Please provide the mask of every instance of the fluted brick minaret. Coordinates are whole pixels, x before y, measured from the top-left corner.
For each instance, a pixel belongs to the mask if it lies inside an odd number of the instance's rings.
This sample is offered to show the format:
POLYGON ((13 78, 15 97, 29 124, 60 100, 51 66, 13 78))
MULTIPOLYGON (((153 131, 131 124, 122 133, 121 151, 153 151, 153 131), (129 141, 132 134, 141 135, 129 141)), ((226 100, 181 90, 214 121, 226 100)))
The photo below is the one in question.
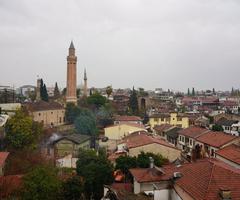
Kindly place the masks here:
POLYGON ((75 49, 72 41, 69 48, 69 54, 67 57, 67 87, 66 102, 68 103, 72 103, 77 104, 77 96, 76 92, 77 80, 77 74, 76 70, 77 58, 75 55, 75 49))

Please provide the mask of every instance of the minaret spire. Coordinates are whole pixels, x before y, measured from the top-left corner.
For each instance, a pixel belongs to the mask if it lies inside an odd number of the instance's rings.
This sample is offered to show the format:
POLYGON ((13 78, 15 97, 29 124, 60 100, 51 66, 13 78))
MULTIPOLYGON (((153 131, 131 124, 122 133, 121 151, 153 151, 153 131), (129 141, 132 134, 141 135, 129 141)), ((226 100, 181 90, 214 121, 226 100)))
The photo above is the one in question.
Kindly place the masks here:
POLYGON ((86 68, 84 68, 84 92, 83 94, 86 98, 87 96, 87 77, 86 68))
POLYGON ((87 80, 87 77, 86 68, 84 68, 84 80, 87 80))

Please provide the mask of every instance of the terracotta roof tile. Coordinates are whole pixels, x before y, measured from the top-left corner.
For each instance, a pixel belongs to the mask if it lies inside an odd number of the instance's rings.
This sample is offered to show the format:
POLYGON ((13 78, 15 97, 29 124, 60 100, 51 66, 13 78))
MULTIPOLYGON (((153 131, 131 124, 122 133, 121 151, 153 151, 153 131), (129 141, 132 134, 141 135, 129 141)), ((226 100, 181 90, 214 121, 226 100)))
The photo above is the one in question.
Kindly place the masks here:
POLYGON ((161 132, 169 129, 174 126, 171 125, 169 124, 163 124, 159 125, 154 126, 154 128, 153 129, 159 132, 161 132))
POLYGON ((15 192, 19 189, 20 189, 20 188, 22 184, 22 175, 10 175, 8 176, 4 176, 0 177, 0 199, 5 198, 6 198, 10 195, 15 192))
POLYGON ((229 134, 227 134, 223 132, 215 132, 211 131, 206 133, 205 133, 197 138, 196 140, 202 143, 215 147, 219 148, 228 143, 236 139, 237 139, 237 137, 229 134))
POLYGON ((56 102, 52 102, 38 101, 39 102, 30 103, 26 103, 25 105, 29 111, 35 112, 33 111, 38 111, 53 110, 64 109, 64 107, 60 104, 56 102))
POLYGON ((233 144, 231 145, 230 145, 224 148, 217 151, 216 154, 222 157, 235 163, 240 165, 240 146, 233 144))
POLYGON ((9 152, 0 152, 0 167, 2 167, 4 165, 5 161, 7 158, 9 154, 9 152))
POLYGON ((205 159, 192 163, 187 163, 182 165, 178 167, 171 165, 164 166, 160 171, 154 168, 140 169, 136 168, 134 169, 130 169, 131 174, 133 175, 138 182, 154 182, 159 181, 170 180, 173 176, 173 172, 180 172, 182 175, 182 177, 175 180, 175 184, 177 185, 187 193, 195 200, 220 200, 219 193, 220 189, 226 188, 231 191, 232 199, 236 200, 240 200, 240 170, 232 167, 222 162, 215 159, 205 159))
POLYGON ((195 126, 193 126, 188 128, 187 128, 179 131, 178 133, 185 136, 193 138, 197 138, 198 137, 204 133, 208 132, 209 130, 207 129, 195 126))
POLYGON ((115 121, 141 121, 141 118, 137 116, 116 116, 115 119, 115 121))
POLYGON ((174 146, 165 141, 161 139, 159 139, 149 135, 147 135, 147 133, 143 131, 139 131, 141 132, 135 132, 130 135, 125 137, 123 141, 120 143, 126 143, 128 148, 133 148, 146 145, 155 143, 172 148, 177 149, 174 146))

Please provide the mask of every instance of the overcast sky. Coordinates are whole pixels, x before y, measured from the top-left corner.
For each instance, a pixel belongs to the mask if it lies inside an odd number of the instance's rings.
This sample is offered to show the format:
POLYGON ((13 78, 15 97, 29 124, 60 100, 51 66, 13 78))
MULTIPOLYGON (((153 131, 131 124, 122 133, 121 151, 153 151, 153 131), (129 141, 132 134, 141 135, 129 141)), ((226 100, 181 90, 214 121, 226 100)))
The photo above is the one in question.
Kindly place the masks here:
POLYGON ((78 72, 78 84, 81 84, 83 78, 84 66, 87 70, 89 86, 103 87, 111 84, 114 88, 141 87, 148 89, 160 88, 187 91, 188 86, 198 89, 214 88, 223 90, 240 87, 240 0, 234 0, 0 0, 0 85, 11 85, 20 86, 26 84, 36 84, 37 74, 46 82, 47 86, 53 86, 56 80, 61 88, 66 86, 66 58, 71 39, 74 43, 78 60, 77 68, 78 72))

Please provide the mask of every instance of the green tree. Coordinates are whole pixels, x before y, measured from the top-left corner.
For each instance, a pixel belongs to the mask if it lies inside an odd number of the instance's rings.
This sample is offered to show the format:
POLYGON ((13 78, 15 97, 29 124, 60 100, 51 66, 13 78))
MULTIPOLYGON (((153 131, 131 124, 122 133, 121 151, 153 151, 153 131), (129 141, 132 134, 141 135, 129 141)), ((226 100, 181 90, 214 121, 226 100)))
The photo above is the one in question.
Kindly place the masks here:
POLYGON ((67 91, 66 87, 64 88, 63 88, 62 92, 62 96, 65 96, 66 94, 66 89, 67 91))
POLYGON ((71 123, 75 123, 74 122, 79 115, 80 115, 81 111, 81 109, 79 107, 72 103, 67 103, 66 108, 66 112, 65 114, 67 122, 71 123))
POLYGON ((103 127, 105 127, 109 125, 113 124, 113 110, 110 104, 106 104, 106 105, 100 107, 96 114, 98 124, 103 127))
POLYGON ((54 94, 54 98, 56 98, 56 99, 60 97, 60 93, 57 82, 55 83, 54 94))
POLYGON ((129 101, 129 105, 131 114, 136 115, 138 115, 138 110, 139 112, 138 105, 138 101, 137 94, 133 86, 133 90, 131 92, 129 101))
POLYGON ((109 99, 109 97, 112 93, 113 89, 112 90, 112 86, 107 86, 106 88, 106 92, 108 97, 109 99))
POLYGON ((44 84, 43 89, 43 93, 42 100, 48 102, 49 99, 47 89, 46 84, 44 84))
POLYGON ((159 167, 163 166, 162 165, 167 163, 169 161, 161 155, 160 154, 156 154, 148 152, 147 153, 143 152, 142 152, 138 155, 137 160, 137 166, 141 168, 148 168, 150 163, 149 158, 150 157, 152 157, 154 160, 154 164, 159 167))
POLYGON ((9 145, 14 148, 22 148, 26 146, 33 145, 39 137, 42 131, 42 126, 38 123, 33 121, 32 118, 25 113, 21 110, 18 110, 14 116, 8 120, 7 124, 6 125, 6 138, 8 142, 9 145))
POLYGON ((99 92, 96 92, 94 93, 88 97, 87 96, 87 101, 89 105, 93 105, 97 108, 101 107, 101 106, 105 105, 105 104, 107 101, 106 97, 102 96, 99 92))
POLYGON ((215 131, 223 131, 223 129, 221 125, 215 124, 212 126, 212 130, 215 131))
POLYGON ((83 178, 84 184, 84 192, 87 199, 100 199, 103 195, 103 185, 106 184, 111 184, 113 181, 113 168, 111 164, 107 159, 106 156, 97 155, 97 152, 93 150, 82 150, 82 148, 79 152, 79 158, 77 162, 77 174, 83 178))
POLYGON ((61 183, 58 178, 57 176, 57 172, 55 169, 48 167, 38 167, 23 177, 23 186, 22 199, 27 200, 33 200, 31 199, 38 200, 44 200, 42 199, 50 200, 54 200, 58 199, 60 192, 61 187, 61 183))
POLYGON ((148 96, 148 93, 143 89, 145 88, 138 88, 138 95, 142 97, 144 97, 148 96))
POLYGON ((193 86, 192 91, 192 96, 195 96, 195 88, 193 86))
POLYGON ((46 101, 48 101, 48 95, 47 91, 46 84, 44 84, 43 79, 41 79, 40 84, 40 94, 41 100, 46 101))
POLYGON ((90 135, 94 136, 97 132, 97 130, 96 119, 94 115, 91 111, 87 109, 82 109, 78 117, 75 119, 74 123, 75 127, 80 134, 90 135))
POLYGON ((188 90, 187 95, 190 96, 190 89, 188 87, 188 90))
POLYGON ((137 166, 137 161, 136 157, 125 156, 121 156, 116 159, 116 164, 115 169, 120 169, 123 173, 127 175, 128 173, 129 175, 129 171, 127 171, 131 168, 136 168, 137 166))
POLYGON ((84 185, 82 178, 79 176, 75 176, 68 179, 63 183, 62 188, 62 196, 64 200, 81 200, 85 199, 83 197, 84 188, 83 183, 84 185))

